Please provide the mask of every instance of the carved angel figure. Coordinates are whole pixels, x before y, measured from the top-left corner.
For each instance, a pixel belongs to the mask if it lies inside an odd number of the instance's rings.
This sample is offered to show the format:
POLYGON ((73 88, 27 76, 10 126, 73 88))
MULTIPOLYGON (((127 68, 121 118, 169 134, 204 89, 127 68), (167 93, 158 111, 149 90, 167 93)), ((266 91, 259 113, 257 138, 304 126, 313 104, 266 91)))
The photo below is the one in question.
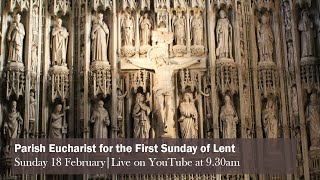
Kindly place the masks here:
POLYGON ((92 61, 108 61, 107 58, 108 43, 109 37, 109 29, 106 23, 104 22, 103 21, 103 14, 99 13, 96 18, 93 22, 92 31, 91 30, 92 46, 92 61))
POLYGON ((223 58, 231 58, 232 60, 232 27, 230 22, 225 11, 224 10, 220 10, 219 15, 220 15, 220 19, 218 20, 216 30, 217 46, 216 51, 217 57, 218 59, 223 58))
POLYGON ((99 101, 97 106, 93 112, 90 122, 93 123, 94 123, 93 130, 93 138, 108 138, 108 126, 110 125, 110 121, 108 111, 102 106, 104 106, 104 102, 101 100, 99 101))
POLYGON ((151 126, 150 127, 150 122, 149 115, 151 111, 150 109, 145 102, 145 97, 143 94, 139 93, 137 93, 136 97, 136 101, 134 106, 133 108, 132 115, 134 119, 134 138, 149 138, 149 133, 151 126))
POLYGON ((176 43, 176 45, 185 45, 186 35, 186 19, 182 12, 178 12, 176 16, 174 16, 173 21, 174 34, 174 38, 176 43))
POLYGON ((21 62, 22 64, 23 56, 22 58, 23 48, 23 40, 25 35, 25 31, 24 27, 22 23, 20 23, 21 16, 20 14, 16 14, 14 17, 14 20, 9 29, 8 33, 7 38, 9 45, 8 62, 21 62))
POLYGON ((50 122, 49 138, 62 138, 63 136, 63 128, 66 128, 66 125, 64 123, 64 115, 63 108, 61 104, 57 104, 54 111, 51 115, 50 122))
POLYGON ((267 138, 277 138, 278 136, 278 121, 276 115, 276 111, 274 103, 272 99, 268 99, 266 106, 267 107, 263 110, 262 115, 263 124, 265 133, 267 138))
POLYGON ((236 138, 237 133, 236 132, 236 125, 238 122, 238 117, 236 111, 233 106, 230 98, 227 94, 224 98, 225 103, 224 104, 221 109, 220 118, 221 124, 222 126, 223 138, 236 138))
POLYGON ((272 59, 273 53, 273 46, 274 38, 272 28, 269 21, 269 15, 267 14, 263 14, 261 20, 261 25, 259 22, 258 27, 258 43, 260 59, 260 63, 262 61, 273 62, 273 57, 272 59))
POLYGON ((141 16, 140 23, 140 30, 141 28, 140 35, 141 43, 142 47, 144 45, 150 45, 150 41, 151 35, 152 24, 149 18, 148 12, 147 14, 146 12, 142 18, 141 16))
POLYGON ((62 20, 59 18, 55 20, 54 27, 52 30, 51 42, 52 54, 52 66, 56 65, 61 66, 66 66, 66 59, 68 42, 68 38, 69 34, 66 28, 62 27, 62 20))
POLYGON ((123 18, 121 23, 122 31, 122 36, 124 45, 132 46, 133 45, 134 35, 134 21, 129 12, 125 12, 124 18, 123 18))
POLYGON ((183 97, 183 102, 181 102, 179 108, 181 115, 178 121, 180 124, 181 134, 182 138, 198 138, 198 114, 197 110, 193 101, 192 94, 190 93, 185 93, 183 97))
POLYGON ((301 14, 301 20, 299 24, 299 31, 301 31, 301 57, 311 57, 315 55, 315 45, 314 47, 315 42, 314 41, 315 37, 315 33, 313 32, 313 28, 314 26, 312 21, 310 20, 308 11, 307 10, 303 10, 301 14))
POLYGON ((19 138, 19 136, 21 132, 22 124, 23 120, 20 114, 17 110, 17 103, 16 101, 12 101, 11 105, 10 114, 9 112, 4 122, 4 127, 3 125, 4 133, 3 131, 5 142, 6 147, 5 151, 9 151, 9 147, 11 146, 12 139, 19 138))
POLYGON ((320 145, 320 117, 319 106, 317 97, 316 93, 314 93, 310 95, 310 102, 308 106, 307 107, 306 115, 306 119, 309 124, 310 134, 311 147, 319 147, 320 145))
POLYGON ((194 16, 192 17, 190 21, 191 21, 191 30, 192 30, 191 34, 191 38, 193 41, 193 45, 203 45, 203 27, 204 29, 203 17, 202 17, 200 12, 196 12, 194 16))

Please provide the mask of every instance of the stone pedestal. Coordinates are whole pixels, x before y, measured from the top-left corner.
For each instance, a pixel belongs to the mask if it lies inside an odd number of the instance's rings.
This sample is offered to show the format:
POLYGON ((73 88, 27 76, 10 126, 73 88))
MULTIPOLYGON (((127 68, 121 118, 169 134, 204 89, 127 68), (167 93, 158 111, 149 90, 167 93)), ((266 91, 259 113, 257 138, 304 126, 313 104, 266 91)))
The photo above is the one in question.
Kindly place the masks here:
POLYGON ((123 46, 121 49, 121 53, 123 57, 127 57, 128 58, 134 56, 136 53, 136 48, 133 46, 125 45, 127 46, 123 46))

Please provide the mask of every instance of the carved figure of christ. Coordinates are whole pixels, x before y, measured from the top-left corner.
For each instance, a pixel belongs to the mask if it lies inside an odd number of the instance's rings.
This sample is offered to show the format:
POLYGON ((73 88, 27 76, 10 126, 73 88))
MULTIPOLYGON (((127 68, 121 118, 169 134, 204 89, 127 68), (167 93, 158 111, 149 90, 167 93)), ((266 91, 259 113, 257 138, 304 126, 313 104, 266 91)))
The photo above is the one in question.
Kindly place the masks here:
POLYGON ((142 62, 138 60, 132 59, 128 59, 132 64, 140 68, 146 69, 153 70, 155 74, 156 82, 153 88, 154 94, 156 98, 157 104, 157 113, 159 118, 162 122, 164 126, 164 130, 163 137, 168 137, 175 138, 174 121, 174 98, 173 100, 174 94, 174 86, 173 79, 174 75, 177 70, 186 68, 192 65, 200 62, 200 60, 193 60, 183 64, 171 64, 167 62, 165 58, 157 58, 154 63, 153 61, 147 62, 142 62))

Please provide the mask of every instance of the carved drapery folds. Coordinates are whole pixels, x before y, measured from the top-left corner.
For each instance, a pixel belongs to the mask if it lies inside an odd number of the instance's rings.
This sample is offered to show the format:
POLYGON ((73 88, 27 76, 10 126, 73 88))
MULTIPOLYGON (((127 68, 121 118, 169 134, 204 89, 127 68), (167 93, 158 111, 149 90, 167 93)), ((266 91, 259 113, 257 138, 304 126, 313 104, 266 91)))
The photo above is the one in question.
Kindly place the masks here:
POLYGON ((56 98, 67 99, 69 96, 69 70, 67 64, 67 60, 68 38, 69 34, 66 28, 62 26, 62 20, 58 18, 54 21, 54 26, 52 30, 51 37, 51 67, 49 71, 50 78, 51 82, 51 94, 52 102, 54 102, 56 98))
POLYGON ((134 120, 134 138, 141 138, 148 139, 151 127, 149 116, 150 116, 151 111, 150 107, 146 104, 146 100, 145 95, 141 94, 142 93, 137 93, 136 96, 135 103, 133 107, 132 114, 132 116, 134 120))
POLYGON ((67 15, 65 14, 71 11, 71 1, 69 0, 52 0, 50 6, 50 11, 52 14, 53 15, 58 15, 56 14, 61 13, 63 15, 67 15))
MULTIPOLYGON (((172 21, 172 25, 174 36, 174 45, 172 48, 173 54, 176 56, 180 57, 187 53, 187 48, 186 44, 187 40, 187 20, 185 14, 185 12, 180 10, 181 9, 177 9, 176 14, 173 16, 172 21)), ((181 4, 178 5, 180 6, 184 6, 184 0, 181 0, 181 4)))
POLYGON ((135 55, 136 51, 135 46, 134 48, 135 36, 135 30, 136 32, 135 21, 136 19, 132 16, 132 12, 128 10, 127 10, 125 11, 124 11, 121 17, 120 23, 121 33, 121 38, 122 36, 121 43, 122 45, 121 50, 121 54, 125 57, 131 57, 135 55))
POLYGON ((25 29, 23 24, 21 23, 20 22, 21 16, 20 14, 16 14, 15 16, 14 14, 14 19, 9 28, 7 35, 7 39, 9 47, 8 48, 8 62, 5 69, 6 75, 6 83, 7 85, 6 96, 9 101, 10 96, 15 96, 17 99, 24 94, 25 86, 25 71, 23 54, 24 46, 25 29))
POLYGON ((204 22, 203 15, 201 11, 195 8, 193 16, 191 16, 190 21, 190 39, 192 40, 191 47, 191 55, 194 56, 200 56, 204 54, 205 53, 204 38, 204 22))
POLYGON ((179 106, 180 116, 178 120, 178 121, 180 125, 181 137, 184 138, 194 138, 194 139, 198 138, 198 112, 196 107, 194 101, 193 97, 191 93, 185 93, 184 92, 182 101, 179 106))

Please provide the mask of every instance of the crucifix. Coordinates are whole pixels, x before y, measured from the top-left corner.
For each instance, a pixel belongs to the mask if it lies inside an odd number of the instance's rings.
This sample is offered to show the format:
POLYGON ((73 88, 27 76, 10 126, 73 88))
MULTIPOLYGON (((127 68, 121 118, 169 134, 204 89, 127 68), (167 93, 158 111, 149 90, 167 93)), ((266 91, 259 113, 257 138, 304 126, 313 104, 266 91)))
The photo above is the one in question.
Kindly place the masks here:
POLYGON ((161 137, 172 138, 176 137, 175 133, 174 124, 175 124, 174 117, 175 112, 174 101, 174 83, 173 79, 174 75, 179 69, 183 69, 200 62, 200 60, 192 60, 182 64, 173 64, 169 63, 168 58, 164 56, 159 57, 159 54, 163 54, 163 48, 158 47, 154 47, 149 50, 149 53, 152 49, 161 52, 152 53, 154 54, 158 54, 158 56, 152 58, 148 57, 149 61, 145 61, 141 62, 141 60, 135 59, 129 59, 130 62, 137 67, 154 71, 155 76, 156 80, 155 84, 153 88, 154 94, 156 98, 157 104, 157 114, 159 118, 163 124, 163 131, 161 137))

